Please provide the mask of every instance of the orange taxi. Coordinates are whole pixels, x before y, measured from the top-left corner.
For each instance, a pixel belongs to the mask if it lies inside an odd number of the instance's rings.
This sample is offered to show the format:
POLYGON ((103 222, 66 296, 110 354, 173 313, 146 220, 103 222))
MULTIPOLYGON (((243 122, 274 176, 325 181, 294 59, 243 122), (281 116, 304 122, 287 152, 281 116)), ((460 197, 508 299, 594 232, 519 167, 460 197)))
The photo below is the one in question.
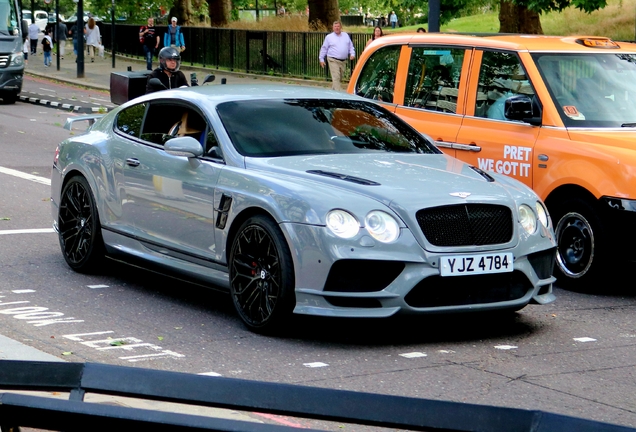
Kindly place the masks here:
POLYGON ((623 258, 633 258, 636 215, 636 45, 598 37, 560 37, 529 35, 502 35, 474 36, 430 33, 385 36, 371 43, 361 55, 350 81, 348 92, 378 101, 420 131, 432 137, 441 150, 483 170, 506 174, 531 186, 546 203, 553 221, 558 242, 556 272, 562 285, 593 287, 604 273, 621 264, 623 258))

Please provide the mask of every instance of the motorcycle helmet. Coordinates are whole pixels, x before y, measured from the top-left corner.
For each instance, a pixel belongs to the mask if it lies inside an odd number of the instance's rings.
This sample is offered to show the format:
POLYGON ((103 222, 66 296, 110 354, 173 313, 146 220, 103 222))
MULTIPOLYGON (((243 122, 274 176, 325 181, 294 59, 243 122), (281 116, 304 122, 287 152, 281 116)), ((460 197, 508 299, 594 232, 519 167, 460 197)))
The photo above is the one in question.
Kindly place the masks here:
POLYGON ((179 51, 173 47, 163 47, 160 51, 158 56, 161 70, 166 70, 172 73, 179 71, 181 59, 179 51), (172 59, 176 60, 176 66, 172 69, 167 67, 166 60, 168 59, 172 59))

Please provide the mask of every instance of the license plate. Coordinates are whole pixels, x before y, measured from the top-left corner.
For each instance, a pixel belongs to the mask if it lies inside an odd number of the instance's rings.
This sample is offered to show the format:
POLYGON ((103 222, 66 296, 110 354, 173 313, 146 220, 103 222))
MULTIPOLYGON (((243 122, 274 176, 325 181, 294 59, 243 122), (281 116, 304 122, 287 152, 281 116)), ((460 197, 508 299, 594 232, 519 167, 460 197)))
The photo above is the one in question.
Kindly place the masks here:
POLYGON ((498 253, 494 254, 463 255, 451 256, 445 256, 440 258, 440 268, 441 276, 458 276, 512 272, 513 270, 513 257, 512 253, 498 253))

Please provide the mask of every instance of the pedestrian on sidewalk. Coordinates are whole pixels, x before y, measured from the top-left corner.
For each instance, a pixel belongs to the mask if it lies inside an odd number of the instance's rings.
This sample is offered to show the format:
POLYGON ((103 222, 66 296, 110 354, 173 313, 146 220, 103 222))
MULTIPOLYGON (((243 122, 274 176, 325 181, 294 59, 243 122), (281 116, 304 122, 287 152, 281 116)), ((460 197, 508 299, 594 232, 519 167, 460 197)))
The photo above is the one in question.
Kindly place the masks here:
POLYGON ((94 62, 96 49, 97 51, 101 43, 101 36, 99 27, 96 24, 94 18, 89 18, 85 28, 86 40, 86 44, 88 48, 90 59, 91 57, 91 62, 94 62))
POLYGON ((45 67, 49 67, 51 63, 51 58, 52 40, 47 29, 45 29, 44 32, 44 36, 42 40, 44 60, 44 65, 45 67))
POLYGON ((65 51, 65 46, 67 39, 68 30, 66 24, 61 22, 58 17, 58 22, 56 28, 56 37, 58 49, 61 59, 64 59, 65 51))
POLYGON ((39 28, 37 24, 32 20, 32 23, 29 25, 28 29, 28 33, 30 41, 31 50, 31 54, 36 55, 37 48, 38 42, 39 28))
POLYGON ((398 20, 397 16, 394 11, 392 11, 389 19, 392 29, 395 29, 398 22, 398 20))
POLYGON ((169 47, 171 46, 176 48, 181 53, 186 49, 183 35, 181 32, 181 27, 177 25, 177 18, 172 16, 171 24, 168 29, 164 36, 164 46, 169 47))
POLYGON ((332 26, 333 32, 327 35, 320 50, 319 59, 321 67, 325 68, 325 57, 328 64, 332 79, 332 88, 337 91, 341 91, 341 79, 345 72, 347 57, 351 60, 355 60, 355 49, 350 37, 346 32, 342 32, 342 26, 340 21, 335 21, 332 26))
POLYGON ((77 57, 77 33, 78 35, 77 28, 78 28, 76 23, 71 26, 71 27, 69 31, 69 35, 70 35, 73 42, 73 52, 77 57))
POLYGON ((152 70, 152 62, 155 51, 159 47, 160 39, 159 35, 156 32, 154 25, 154 19, 150 17, 147 22, 147 26, 141 26, 139 33, 139 39, 143 46, 146 62, 147 70, 152 70))
POLYGON ((377 39, 383 36, 384 36, 382 28, 378 26, 377 25, 374 29, 373 33, 372 38, 368 40, 365 46, 365 48, 372 42, 377 39))
POLYGON ((28 65, 28 57, 30 50, 30 40, 27 34, 24 36, 23 47, 23 52, 25 67, 28 65))

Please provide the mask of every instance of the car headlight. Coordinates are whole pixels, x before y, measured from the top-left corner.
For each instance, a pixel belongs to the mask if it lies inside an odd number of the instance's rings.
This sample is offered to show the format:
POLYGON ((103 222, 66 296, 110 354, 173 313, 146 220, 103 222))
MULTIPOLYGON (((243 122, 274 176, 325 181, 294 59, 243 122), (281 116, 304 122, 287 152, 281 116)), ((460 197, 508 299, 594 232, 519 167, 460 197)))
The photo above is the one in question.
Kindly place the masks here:
POLYGON ((357 219, 351 214, 343 210, 338 209, 327 212, 326 221, 327 227, 336 235, 342 238, 351 238, 357 235, 360 229, 360 225, 357 219))
POLYGON ((549 219, 547 211, 544 206, 539 200, 535 204, 539 221, 541 222, 544 227, 548 228, 549 226, 549 219))
POLYGON ((523 204, 519 206, 519 210, 520 222, 525 231, 529 234, 533 234, 536 230, 536 222, 537 218, 534 213, 532 209, 527 205, 523 204))
POLYGON ((370 235, 377 240, 384 243, 390 243, 394 241, 399 237, 400 231, 397 221, 390 215, 384 212, 378 210, 369 212, 365 218, 365 226, 370 235))
POLYGON ((24 62, 24 57, 22 52, 18 53, 16 53, 11 55, 10 65, 13 66, 21 66, 24 62))

